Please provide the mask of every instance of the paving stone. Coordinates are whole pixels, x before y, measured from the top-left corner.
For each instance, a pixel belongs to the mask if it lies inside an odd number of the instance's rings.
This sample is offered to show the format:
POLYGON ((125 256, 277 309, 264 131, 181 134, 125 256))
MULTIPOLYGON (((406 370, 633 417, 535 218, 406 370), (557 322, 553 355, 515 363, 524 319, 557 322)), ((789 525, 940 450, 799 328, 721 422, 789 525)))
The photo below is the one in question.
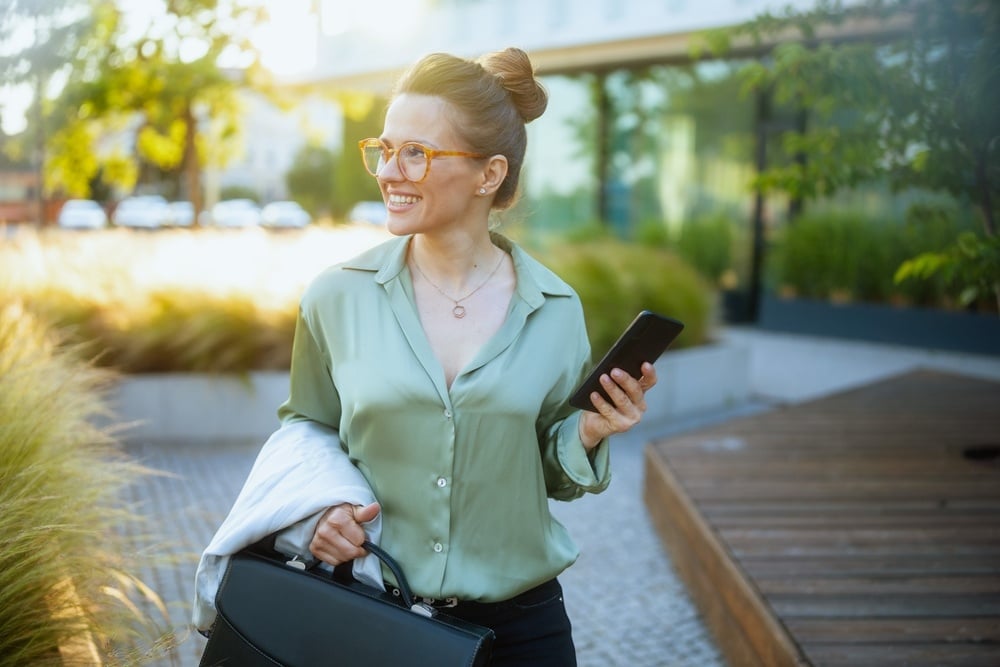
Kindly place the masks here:
MULTIPOLYGON (((607 492, 568 503, 552 501, 552 512, 568 528, 582 550, 579 560, 561 576, 581 667, 642 666, 714 667, 725 664, 670 564, 670 560, 648 518, 642 499, 642 447, 652 434, 648 431, 619 437, 612 442, 613 478, 607 492)), ((146 519, 141 531, 132 537, 137 549, 130 559, 141 565, 133 571, 159 595, 167 610, 166 618, 152 605, 144 606, 157 620, 165 636, 157 650, 141 647, 148 656, 143 663, 155 667, 185 667, 197 665, 205 640, 188 627, 197 559, 235 500, 262 442, 219 442, 135 443, 128 446, 129 454, 160 474, 147 476, 131 488, 128 499, 146 519)))
MULTIPOLYGON (((612 483, 605 493, 568 503, 552 502, 552 511, 567 527, 582 550, 579 560, 561 576, 581 667, 720 667, 725 664, 679 579, 641 501, 644 443, 771 407, 766 403, 749 403, 725 412, 682 418, 670 423, 647 424, 612 441, 612 483)), ((155 667, 194 667, 206 641, 188 628, 196 563, 200 553, 229 510, 262 442, 214 442, 138 443, 128 447, 131 454, 162 474, 145 478, 131 489, 128 498, 147 519, 134 535, 135 549, 130 570, 153 588, 166 605, 167 617, 160 619, 168 649, 143 663, 155 667)), ((919 366, 937 368, 1000 379, 1000 360, 878 345, 729 329, 724 336, 737 344, 751 345, 754 394, 773 402, 804 400, 919 366)))

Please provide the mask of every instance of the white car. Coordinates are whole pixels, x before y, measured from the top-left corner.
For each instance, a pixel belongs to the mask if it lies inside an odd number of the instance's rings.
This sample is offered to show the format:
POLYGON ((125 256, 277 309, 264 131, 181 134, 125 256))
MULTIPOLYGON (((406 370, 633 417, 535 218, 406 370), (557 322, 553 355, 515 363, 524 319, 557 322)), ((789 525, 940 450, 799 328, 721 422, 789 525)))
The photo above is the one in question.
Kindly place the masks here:
POLYGON ((168 204, 168 213, 167 224, 174 226, 188 227, 193 224, 195 217, 194 205, 188 201, 176 201, 168 204))
POLYGON ((269 227, 292 228, 299 228, 308 225, 311 221, 310 214, 295 201, 277 201, 265 205, 261 212, 261 224, 269 227))
POLYGON ((380 201, 362 201, 354 205, 348 213, 347 218, 348 222, 361 222, 373 224, 381 224, 385 223, 387 216, 387 210, 385 204, 380 201))
POLYGON ((162 196, 157 195, 129 196, 119 203, 112 216, 112 222, 117 226, 124 227, 154 229, 169 223, 170 213, 168 203, 162 196))
POLYGON ((261 212, 259 207, 252 199, 233 199, 218 202, 211 209, 210 218, 212 225, 223 227, 240 227, 255 226, 260 223, 261 212))
POLYGON ((93 200, 77 199, 71 199, 66 201, 60 210, 57 221, 58 227, 68 229, 100 229, 108 226, 108 218, 106 213, 99 203, 93 200))

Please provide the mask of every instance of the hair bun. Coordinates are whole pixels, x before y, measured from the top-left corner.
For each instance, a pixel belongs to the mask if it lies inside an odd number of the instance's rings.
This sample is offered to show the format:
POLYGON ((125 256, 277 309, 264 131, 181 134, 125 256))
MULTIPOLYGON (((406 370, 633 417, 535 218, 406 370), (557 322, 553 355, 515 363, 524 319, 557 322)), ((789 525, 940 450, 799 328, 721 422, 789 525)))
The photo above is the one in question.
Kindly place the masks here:
POLYGON ((548 96, 546 90, 535 77, 533 67, 527 54, 521 49, 510 47, 505 49, 482 56, 478 61, 484 70, 496 76, 510 95, 519 113, 526 123, 531 121, 542 115, 547 108, 548 96))

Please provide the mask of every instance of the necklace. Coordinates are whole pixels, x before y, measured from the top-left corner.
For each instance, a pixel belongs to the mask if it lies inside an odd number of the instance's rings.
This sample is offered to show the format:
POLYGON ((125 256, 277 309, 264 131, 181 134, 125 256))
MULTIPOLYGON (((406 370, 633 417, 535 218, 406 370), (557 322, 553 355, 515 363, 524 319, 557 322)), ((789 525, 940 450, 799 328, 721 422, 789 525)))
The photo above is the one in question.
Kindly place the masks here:
POLYGON ((494 268, 482 283, 465 295, 458 299, 453 298, 432 281, 428 277, 422 270, 416 260, 415 256, 411 252, 411 257, 414 266, 423 278, 442 295, 454 303, 452 311, 453 316, 457 319, 465 318, 466 310, 460 303, 469 298, 487 284, 499 269, 504 259, 503 253, 501 253, 499 260, 494 268))

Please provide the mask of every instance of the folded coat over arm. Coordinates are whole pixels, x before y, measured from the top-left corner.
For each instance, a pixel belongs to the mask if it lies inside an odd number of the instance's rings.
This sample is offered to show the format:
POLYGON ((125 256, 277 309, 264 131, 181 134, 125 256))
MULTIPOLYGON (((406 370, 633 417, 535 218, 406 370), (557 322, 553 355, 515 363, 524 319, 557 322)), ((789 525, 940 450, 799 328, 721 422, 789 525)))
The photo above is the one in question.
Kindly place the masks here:
MULTIPOLYGON (((244 485, 227 516, 202 554, 196 573, 193 624, 198 631, 208 631, 216 617, 214 600, 231 555, 273 533, 283 531, 276 542, 277 548, 291 556, 297 555, 307 561, 313 560, 307 547, 320 517, 328 507, 343 503, 366 505, 376 500, 368 483, 343 450, 337 431, 311 421, 286 423, 270 436, 260 451, 244 485)), ((354 562, 354 577, 377 587, 382 587, 381 567, 377 557, 367 556, 354 562)), ((378 544, 381 533, 381 516, 365 525, 369 541, 378 544)))

